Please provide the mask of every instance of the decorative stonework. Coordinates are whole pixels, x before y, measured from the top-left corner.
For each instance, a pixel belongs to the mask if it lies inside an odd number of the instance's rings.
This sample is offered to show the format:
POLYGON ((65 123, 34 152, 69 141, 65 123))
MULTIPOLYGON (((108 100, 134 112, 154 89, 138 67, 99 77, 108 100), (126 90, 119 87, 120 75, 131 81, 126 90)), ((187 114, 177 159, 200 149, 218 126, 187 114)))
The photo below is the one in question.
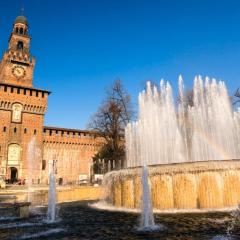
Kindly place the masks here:
POLYGON ((7 161, 8 166, 15 166, 19 165, 20 161, 21 149, 19 145, 17 144, 11 144, 10 146, 9 144, 8 151, 8 163, 7 161))
POLYGON ((17 122, 17 123, 21 122, 22 118, 22 112, 23 108, 21 104, 18 103, 14 103, 12 106, 12 122, 17 122))

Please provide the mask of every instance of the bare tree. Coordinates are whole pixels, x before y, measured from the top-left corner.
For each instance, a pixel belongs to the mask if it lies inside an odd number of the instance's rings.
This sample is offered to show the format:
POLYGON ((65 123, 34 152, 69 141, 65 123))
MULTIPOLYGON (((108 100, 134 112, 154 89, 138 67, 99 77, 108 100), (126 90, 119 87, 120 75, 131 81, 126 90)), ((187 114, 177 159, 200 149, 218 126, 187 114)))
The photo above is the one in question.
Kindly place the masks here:
POLYGON ((193 107, 194 105, 194 98, 193 100, 194 96, 193 93, 193 89, 187 89, 184 93, 184 99, 180 99, 182 98, 179 96, 177 98, 177 103, 181 103, 179 102, 184 101, 184 103, 186 106, 186 107, 188 106, 193 107))
POLYGON ((94 157, 94 169, 100 169, 95 165, 99 163, 99 159, 104 160, 104 171, 105 173, 110 162, 110 168, 113 169, 114 165, 119 168, 122 167, 125 155, 124 140, 124 129, 126 125, 132 118, 134 114, 133 109, 131 104, 131 100, 130 96, 124 89, 122 85, 120 80, 116 80, 110 88, 106 92, 106 97, 95 114, 91 119, 88 126, 91 129, 96 131, 105 139, 105 143, 100 150, 94 157))

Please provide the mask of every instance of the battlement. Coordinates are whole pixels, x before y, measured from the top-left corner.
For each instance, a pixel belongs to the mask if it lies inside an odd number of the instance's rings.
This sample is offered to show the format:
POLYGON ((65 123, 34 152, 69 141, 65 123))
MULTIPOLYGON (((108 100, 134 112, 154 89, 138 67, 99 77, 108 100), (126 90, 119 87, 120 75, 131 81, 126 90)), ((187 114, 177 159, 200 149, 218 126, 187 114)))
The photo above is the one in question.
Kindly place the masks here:
POLYGON ((100 137, 98 132, 94 131, 81 130, 75 129, 61 128, 44 126, 43 130, 44 142, 45 143, 59 143, 76 144, 90 146, 101 146, 103 142, 104 141, 102 137, 100 137))
POLYGON ((44 90, 19 86, 2 83, 0 83, 0 109, 5 110, 11 110, 12 104, 16 102, 20 102, 23 106, 23 112, 27 112, 34 113, 43 114, 46 112, 47 106, 47 99, 50 92, 44 90))

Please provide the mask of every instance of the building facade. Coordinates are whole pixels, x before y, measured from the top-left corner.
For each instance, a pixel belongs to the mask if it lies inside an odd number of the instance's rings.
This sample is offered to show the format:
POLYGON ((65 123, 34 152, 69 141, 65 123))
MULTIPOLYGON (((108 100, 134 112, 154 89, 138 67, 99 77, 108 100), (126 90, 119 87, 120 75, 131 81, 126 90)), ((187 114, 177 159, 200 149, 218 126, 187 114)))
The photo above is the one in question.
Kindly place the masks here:
POLYGON ((53 168, 60 183, 75 183, 82 179, 90 179, 91 175, 92 158, 101 146, 103 140, 95 133, 91 131, 51 127, 44 126, 44 118, 47 108, 48 99, 50 92, 45 90, 39 89, 33 87, 33 73, 35 65, 35 59, 30 52, 30 37, 28 31, 28 23, 26 17, 22 16, 18 16, 14 22, 12 31, 9 40, 8 48, 4 53, 0 65, 0 175, 8 180, 15 181, 18 179, 29 181, 36 183, 47 183, 49 174, 53 168))

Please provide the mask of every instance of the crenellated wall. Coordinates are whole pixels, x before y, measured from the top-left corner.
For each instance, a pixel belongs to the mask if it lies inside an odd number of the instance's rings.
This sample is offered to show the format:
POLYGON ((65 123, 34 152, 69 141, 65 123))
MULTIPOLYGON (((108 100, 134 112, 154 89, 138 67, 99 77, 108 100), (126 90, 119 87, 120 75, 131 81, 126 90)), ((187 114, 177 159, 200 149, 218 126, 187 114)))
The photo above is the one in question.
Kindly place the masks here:
POLYGON ((43 133, 44 135, 44 139, 43 160, 46 164, 46 168, 42 172, 42 182, 47 181, 49 172, 51 171, 54 161, 56 165, 56 177, 58 180, 62 179, 63 183, 75 183, 86 176, 90 180, 91 173, 92 169, 92 159, 93 157, 101 146, 103 142, 102 138, 98 137, 97 133, 90 131, 84 131, 72 129, 68 129, 51 127, 44 127, 43 133))
MULTIPOLYGON (((149 183, 151 190, 151 195, 153 208, 164 210, 177 209, 218 209, 237 206, 240 201, 240 160, 227 160, 225 161, 213 161, 189 163, 164 165, 149 166, 149 183)), ((106 175, 105 180, 108 189, 107 194, 107 201, 117 207, 136 208, 141 208, 141 202, 142 189, 141 180, 141 168, 130 168, 128 169, 112 172, 106 175)))
POLYGON ((32 165, 32 179, 34 183, 47 183, 49 174, 55 161, 57 170, 56 168, 57 179, 63 183, 75 183, 82 178, 90 179, 92 163, 92 158, 104 141, 95 132, 65 128, 47 127, 43 127, 44 119, 44 115, 47 109, 47 105, 48 95, 50 92, 38 89, 0 83, 0 138, 0 175, 4 175, 6 179, 10 179, 12 166, 17 169, 17 178, 28 180, 29 176, 28 149, 28 145, 32 138, 35 138, 36 149, 41 153, 35 155, 32 165), (14 104, 19 105, 21 109, 19 112, 19 119, 13 120, 14 108, 14 104), (14 147, 10 149, 11 144, 14 147), (14 162, 9 160, 14 159, 14 162))

